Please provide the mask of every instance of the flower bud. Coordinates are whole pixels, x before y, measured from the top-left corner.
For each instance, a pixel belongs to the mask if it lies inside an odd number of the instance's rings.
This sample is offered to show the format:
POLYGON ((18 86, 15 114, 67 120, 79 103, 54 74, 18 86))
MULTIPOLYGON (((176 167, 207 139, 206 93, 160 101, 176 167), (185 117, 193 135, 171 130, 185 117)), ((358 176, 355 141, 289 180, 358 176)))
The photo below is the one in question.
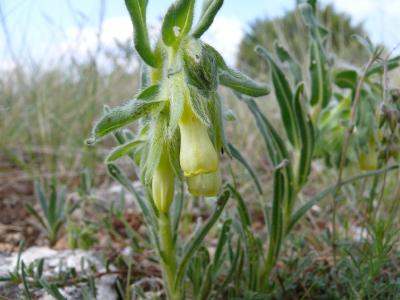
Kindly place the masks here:
POLYGON ((215 172, 218 168, 218 156, 208 134, 206 126, 203 124, 193 112, 189 104, 186 101, 184 110, 179 124, 181 136, 180 159, 180 163, 185 176, 188 177, 206 173, 215 172))
POLYGON ((174 195, 174 174, 169 160, 167 151, 164 148, 161 155, 160 161, 154 173, 152 181, 152 193, 154 201, 156 206, 160 212, 167 213, 172 202, 174 195))
POLYGON ((220 171, 218 170, 211 173, 196 175, 197 176, 187 177, 187 181, 188 189, 191 194, 195 196, 204 196, 209 197, 218 195, 221 186, 221 182, 220 171))

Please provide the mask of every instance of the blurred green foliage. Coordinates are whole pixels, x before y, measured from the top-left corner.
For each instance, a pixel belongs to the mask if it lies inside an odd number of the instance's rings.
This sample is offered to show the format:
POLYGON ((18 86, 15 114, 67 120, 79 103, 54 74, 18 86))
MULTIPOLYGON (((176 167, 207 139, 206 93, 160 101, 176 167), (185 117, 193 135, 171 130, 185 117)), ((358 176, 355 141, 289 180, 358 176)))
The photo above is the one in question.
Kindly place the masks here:
MULTIPOLYGON (((267 49, 272 49, 275 41, 279 41, 286 49, 290 49, 294 58, 301 62, 307 61, 308 57, 308 31, 302 20, 301 15, 297 9, 287 12, 283 17, 259 19, 250 24, 250 30, 245 35, 239 47, 237 62, 239 68, 244 70, 253 76, 264 76, 267 72, 267 63, 260 60, 258 56, 254 51, 255 45, 260 45, 267 49)), ((330 48, 337 58, 347 63, 359 65, 364 63, 368 58, 368 52, 351 36, 355 34, 362 36, 366 35, 362 24, 358 24, 354 25, 350 16, 344 13, 337 12, 331 4, 327 6, 317 8, 317 15, 322 25, 330 29, 330 34, 327 40, 327 46, 330 48)))

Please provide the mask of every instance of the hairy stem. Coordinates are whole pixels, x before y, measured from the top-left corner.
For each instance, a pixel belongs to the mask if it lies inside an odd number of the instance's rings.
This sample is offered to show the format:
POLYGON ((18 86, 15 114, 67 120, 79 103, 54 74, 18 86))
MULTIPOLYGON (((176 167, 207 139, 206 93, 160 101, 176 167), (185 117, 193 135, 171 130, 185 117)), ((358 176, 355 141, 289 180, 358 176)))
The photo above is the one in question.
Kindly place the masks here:
POLYGON ((158 221, 159 221, 159 233, 161 244, 161 263, 164 282, 166 292, 169 300, 176 300, 180 299, 179 291, 174 288, 174 283, 176 275, 176 265, 175 246, 173 240, 173 234, 171 228, 171 224, 170 219, 168 214, 160 213, 158 221))

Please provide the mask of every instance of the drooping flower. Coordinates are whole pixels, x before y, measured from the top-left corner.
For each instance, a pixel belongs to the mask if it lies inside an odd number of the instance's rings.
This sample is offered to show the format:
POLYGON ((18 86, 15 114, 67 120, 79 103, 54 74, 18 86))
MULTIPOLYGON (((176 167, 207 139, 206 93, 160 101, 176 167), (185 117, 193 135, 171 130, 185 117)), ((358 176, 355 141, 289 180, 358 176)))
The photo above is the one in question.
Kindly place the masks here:
POLYGON ((218 155, 211 141, 207 131, 207 128, 194 113, 186 99, 184 106, 184 109, 179 124, 181 136, 180 159, 180 164, 185 176, 189 177, 205 173, 209 173, 217 171, 218 167, 218 155))
POLYGON ((195 196, 204 196, 209 197, 218 195, 221 185, 221 178, 219 168, 217 171, 209 173, 196 175, 197 176, 187 177, 187 181, 188 189, 191 194, 195 196))

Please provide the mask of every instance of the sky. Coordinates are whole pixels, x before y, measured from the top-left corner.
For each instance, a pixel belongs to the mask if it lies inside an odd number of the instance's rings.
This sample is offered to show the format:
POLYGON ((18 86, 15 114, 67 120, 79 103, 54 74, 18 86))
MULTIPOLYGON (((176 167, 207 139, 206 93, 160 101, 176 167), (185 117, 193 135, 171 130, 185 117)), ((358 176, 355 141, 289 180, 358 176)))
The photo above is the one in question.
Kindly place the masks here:
MULTIPOLYGON (((78 56, 82 57, 89 52, 95 50, 98 39, 107 45, 113 45, 115 40, 126 41, 132 34, 132 26, 123 0, 0 0, 0 69, 13 68, 13 58, 19 61, 42 61, 47 62, 57 58, 61 54, 73 52, 78 56), (8 34, 4 34, 6 27, 8 34), (102 35, 98 36, 100 30, 102 35)), ((215 21, 204 39, 214 45, 219 50, 223 52, 228 63, 234 64, 237 46, 252 21, 258 18, 273 17, 280 16, 295 6, 295 0, 226 0, 215 21)), ((400 42, 400 0, 319 0, 321 4, 333 3, 337 10, 351 15, 355 23, 363 22, 373 41, 385 43, 390 49, 400 42)), ((149 0, 147 21, 153 28, 152 32, 156 31, 160 25, 162 16, 172 0, 149 0)), ((201 1, 197 1, 196 11, 200 11, 201 1)))

